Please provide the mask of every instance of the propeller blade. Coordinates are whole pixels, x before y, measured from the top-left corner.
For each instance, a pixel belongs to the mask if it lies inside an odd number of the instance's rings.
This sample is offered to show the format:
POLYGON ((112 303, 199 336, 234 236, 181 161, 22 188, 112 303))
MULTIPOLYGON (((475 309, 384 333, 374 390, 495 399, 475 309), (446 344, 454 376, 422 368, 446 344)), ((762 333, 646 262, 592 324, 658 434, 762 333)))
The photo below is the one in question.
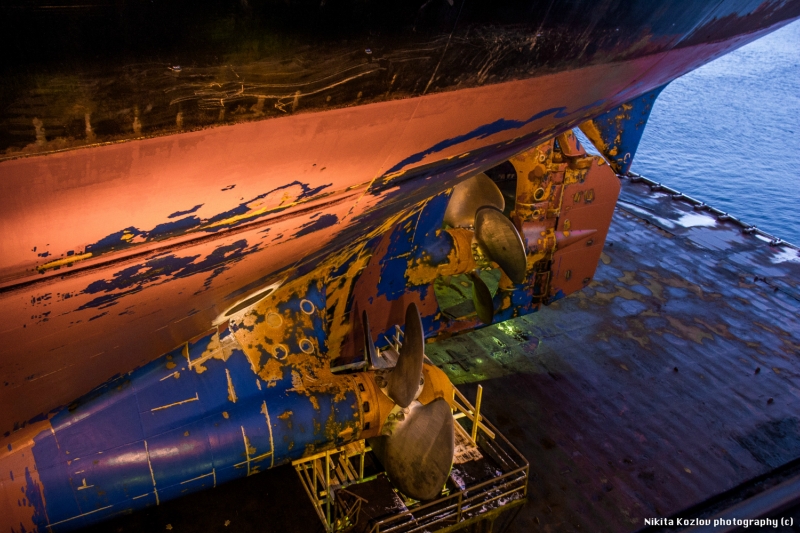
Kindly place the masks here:
POLYGON ((492 295, 488 287, 476 271, 472 271, 470 275, 473 285, 472 299, 477 314, 482 323, 487 324, 491 324, 493 320, 494 310, 492 295))
POLYGON ((391 435, 369 439, 370 445, 383 465, 392 483, 407 496, 417 500, 431 500, 440 494, 449 475, 454 455, 454 422, 450 407, 446 401, 440 398, 426 405, 416 402, 411 405, 408 414, 401 420, 395 423, 391 435))
POLYGON ((365 309, 362 313, 362 328, 364 331, 364 349, 365 359, 367 360, 368 368, 374 368, 377 360, 377 351, 373 340, 371 336, 367 312, 365 309))
POLYGON ((524 281, 527 268, 527 258, 524 244, 518 231, 512 222, 499 210, 493 207, 481 207, 477 212, 475 218, 475 238, 492 261, 496 262, 511 280, 515 283, 520 283, 524 281))
POLYGON ((414 400, 420 387, 424 354, 424 335, 419 311, 415 303, 410 303, 406 310, 405 319, 404 340, 399 352, 397 363, 389 375, 387 393, 390 398, 401 407, 405 408, 414 400))
POLYGON ((481 173, 464 181, 455 186, 452 193, 444 215, 444 222, 451 227, 471 227, 474 223, 476 213, 479 208, 486 206, 492 206, 502 211, 505 206, 505 200, 498 186, 485 173, 481 173))

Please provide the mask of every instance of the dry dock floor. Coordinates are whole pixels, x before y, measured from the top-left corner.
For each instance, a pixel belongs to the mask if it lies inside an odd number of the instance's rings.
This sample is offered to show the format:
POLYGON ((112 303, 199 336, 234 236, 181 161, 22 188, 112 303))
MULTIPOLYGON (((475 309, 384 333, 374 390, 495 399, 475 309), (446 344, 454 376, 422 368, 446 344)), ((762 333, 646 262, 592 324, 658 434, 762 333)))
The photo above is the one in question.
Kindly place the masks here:
MULTIPOLYGON (((800 457, 800 255, 791 248, 771 246, 760 238, 641 184, 625 182, 596 278, 585 290, 553 304, 535 314, 429 345, 428 354, 472 400, 478 382, 484 386, 483 412, 531 462, 529 501, 507 531, 584 531, 633 532, 643 527, 645 518, 667 517, 800 457)), ((135 532, 278 531, 317 532, 323 531, 291 467, 284 467, 94 527, 93 531, 135 532)))

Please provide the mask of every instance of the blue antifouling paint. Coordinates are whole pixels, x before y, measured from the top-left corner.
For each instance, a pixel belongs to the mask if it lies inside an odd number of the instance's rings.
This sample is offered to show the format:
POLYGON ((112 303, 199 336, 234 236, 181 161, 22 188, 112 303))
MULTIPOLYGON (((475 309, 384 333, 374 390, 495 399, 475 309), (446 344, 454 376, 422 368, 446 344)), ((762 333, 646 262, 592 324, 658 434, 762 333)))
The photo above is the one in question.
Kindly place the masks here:
POLYGON ((448 255, 453 249, 452 238, 442 229, 444 214, 451 197, 447 194, 439 194, 428 201, 419 214, 414 230, 414 243, 417 247, 414 257, 426 254, 431 264, 442 264, 448 262, 448 255))
POLYGON ((569 110, 563 106, 546 109, 538 112, 523 120, 507 119, 502 118, 480 126, 471 131, 455 137, 443 140, 425 150, 407 157, 388 170, 387 175, 399 171, 412 164, 421 162, 426 157, 440 152, 444 150, 475 139, 484 139, 501 132, 519 129, 545 117, 552 115, 558 118, 562 118, 573 115, 599 107, 604 103, 602 99, 573 110, 569 110))
MULTIPOLYGON (((450 194, 439 194, 426 202, 420 213, 415 227, 414 238, 415 242, 423 243, 431 239, 436 238, 436 232, 442 229, 444 214, 450 199, 450 194)), ((441 259, 436 260, 438 263, 441 259)))
POLYGON ((137 228, 131 226, 113 233, 103 238, 92 244, 86 246, 85 251, 90 252, 96 255, 110 251, 123 249, 131 246, 130 240, 134 237, 139 237, 146 234, 137 228), (132 237, 123 239, 125 235, 129 235, 132 237))
POLYGON ((538 305, 524 288, 524 284, 516 285, 517 289, 509 292, 498 290, 493 298, 495 309, 499 310, 494 315, 493 323, 499 323, 517 316, 529 314, 534 312, 538 309, 538 305), (511 305, 505 309, 501 309, 503 299, 509 296, 511 299, 511 305))
MULTIPOLYGON (((45 518, 43 515, 45 507, 39 486, 33 479, 27 466, 25 469, 25 475, 26 483, 25 496, 28 502, 34 509, 33 522, 38 523, 45 518)), ((11 473, 11 478, 13 482, 13 473, 11 473)))
POLYGON ((197 216, 189 216, 177 220, 160 224, 156 226, 148 232, 147 237, 148 239, 165 238, 175 235, 179 235, 196 226, 200 225, 201 221, 197 216))
MULTIPOLYGON (((390 237, 390 244, 384 257, 381 261, 380 279, 377 288, 377 295, 386 297, 389 301, 398 299, 408 290, 406 276, 406 271, 413 262, 423 260, 433 264, 440 264, 448 262, 448 255, 453 249, 453 240, 446 232, 442 231, 443 219, 449 198, 449 194, 440 194, 429 199, 418 213, 397 226, 390 237)), ((427 286, 422 289, 423 296, 427 286)))
POLYGON ((303 225, 294 235, 294 237, 300 237, 329 227, 338 222, 338 217, 334 214, 324 214, 317 219, 303 225))
MULTIPOLYGON (((663 85, 616 108, 595 118, 590 121, 600 135, 602 143, 596 147, 606 159, 617 174, 626 174, 630 168, 656 98, 667 85, 663 85)), ((589 131, 585 130, 588 137, 593 138, 589 131)))
POLYGON ((248 220, 241 220, 221 225, 216 225, 216 223, 226 221, 234 217, 248 213, 251 211, 250 205, 254 202, 261 200, 277 191, 291 188, 295 186, 300 186, 302 191, 294 200, 295 202, 306 198, 310 198, 316 196, 323 190, 330 187, 333 184, 327 184, 316 187, 311 187, 303 182, 295 181, 277 187, 241 203, 236 207, 215 215, 204 221, 205 224, 204 231, 211 232, 216 232, 229 227, 234 227, 253 220, 288 208, 289 205, 265 212, 248 220))
MULTIPOLYGON (((267 384, 255 374, 245 354, 232 341, 223 356, 213 331, 122 377, 112 380, 51 417, 52 431, 44 431, 35 437, 33 451, 45 502, 38 502, 34 518, 39 530, 68 531, 253 473, 302 457, 305 453, 341 443, 338 433, 359 417, 356 393, 301 392, 292 388, 291 368, 285 366, 283 379, 267 384)), ((313 286, 305 296, 316 306, 324 306, 324 294, 313 286)), ((286 305, 299 307, 295 312, 302 312, 298 299, 292 298, 286 305)), ((324 334, 314 326, 306 335, 324 334)))
POLYGON ((406 286, 405 273, 408 267, 408 259, 402 258, 388 258, 381 261, 381 267, 380 278, 377 288, 377 296, 384 295, 388 301, 396 300, 401 297, 406 291, 406 286))
POLYGON ((171 219, 186 215, 188 215, 193 213, 200 209, 204 204, 199 204, 187 210, 183 211, 177 211, 169 215, 168 216, 167 218, 171 219))

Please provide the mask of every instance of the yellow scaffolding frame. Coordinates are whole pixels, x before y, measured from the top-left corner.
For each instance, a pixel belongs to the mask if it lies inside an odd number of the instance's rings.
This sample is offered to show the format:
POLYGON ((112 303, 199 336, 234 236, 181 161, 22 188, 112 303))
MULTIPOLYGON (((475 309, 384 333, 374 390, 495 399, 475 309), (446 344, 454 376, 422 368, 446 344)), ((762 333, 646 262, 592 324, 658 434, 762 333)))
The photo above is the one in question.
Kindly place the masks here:
POLYGON ((371 451, 363 439, 348 444, 321 452, 292 462, 313 505, 319 517, 325 526, 328 533, 344 530, 336 526, 331 514, 333 501, 333 487, 345 488, 350 485, 367 481, 373 478, 364 478, 364 462, 366 453, 371 451), (350 458, 359 456, 358 471, 353 467, 350 458), (334 483, 332 485, 332 474, 334 483))
MULTIPOLYGON (((346 445, 326 450, 298 460, 292 463, 327 533, 343 532, 358 522, 358 514, 364 499, 346 490, 353 499, 352 503, 338 510, 333 495, 334 491, 345 490, 348 486, 372 480, 378 476, 364 477, 365 454, 372 450, 363 439, 346 445), (351 460, 358 456, 357 469, 351 460)), ((487 500, 481 500, 480 487, 488 487, 492 484, 491 480, 453 494, 444 494, 442 498, 419 505, 391 517, 378 521, 372 528, 372 533, 377 533, 387 528, 394 531, 398 526, 397 519, 413 512, 416 514, 437 503, 448 502, 446 507, 437 506, 437 513, 450 509, 454 515, 448 519, 436 519, 427 526, 435 526, 441 522, 441 526, 450 530, 474 521, 476 517, 466 518, 467 511, 472 511, 480 505, 511 496, 509 508, 522 503, 527 496, 528 463, 510 443, 501 435, 499 441, 515 453, 523 465, 495 479, 499 485, 494 489, 502 492, 487 500)), ((480 413, 483 388, 478 384, 474 407, 460 391, 454 388, 453 409, 453 420, 465 418, 472 422, 469 433, 458 422, 455 429, 473 446, 477 447, 478 430, 493 442, 498 436, 497 432, 480 413)), ((419 515, 413 522, 420 521, 419 515)))

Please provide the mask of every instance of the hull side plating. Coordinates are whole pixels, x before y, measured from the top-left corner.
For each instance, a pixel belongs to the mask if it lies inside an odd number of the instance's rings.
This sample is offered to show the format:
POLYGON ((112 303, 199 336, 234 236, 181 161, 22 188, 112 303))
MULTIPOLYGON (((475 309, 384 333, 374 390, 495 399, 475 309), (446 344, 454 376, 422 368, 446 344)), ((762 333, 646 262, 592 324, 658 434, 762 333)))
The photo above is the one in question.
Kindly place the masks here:
POLYGON ((617 106, 750 39, 749 35, 729 41, 687 48, 642 59, 467 90, 244 124, 0 163, 3 243, 0 263, 3 339, 0 357, 4 378, 0 426, 4 431, 79 396, 110 377, 141 365, 205 330, 212 320, 240 297, 329 253, 399 211, 456 183, 461 178, 489 168, 533 144, 617 106))

